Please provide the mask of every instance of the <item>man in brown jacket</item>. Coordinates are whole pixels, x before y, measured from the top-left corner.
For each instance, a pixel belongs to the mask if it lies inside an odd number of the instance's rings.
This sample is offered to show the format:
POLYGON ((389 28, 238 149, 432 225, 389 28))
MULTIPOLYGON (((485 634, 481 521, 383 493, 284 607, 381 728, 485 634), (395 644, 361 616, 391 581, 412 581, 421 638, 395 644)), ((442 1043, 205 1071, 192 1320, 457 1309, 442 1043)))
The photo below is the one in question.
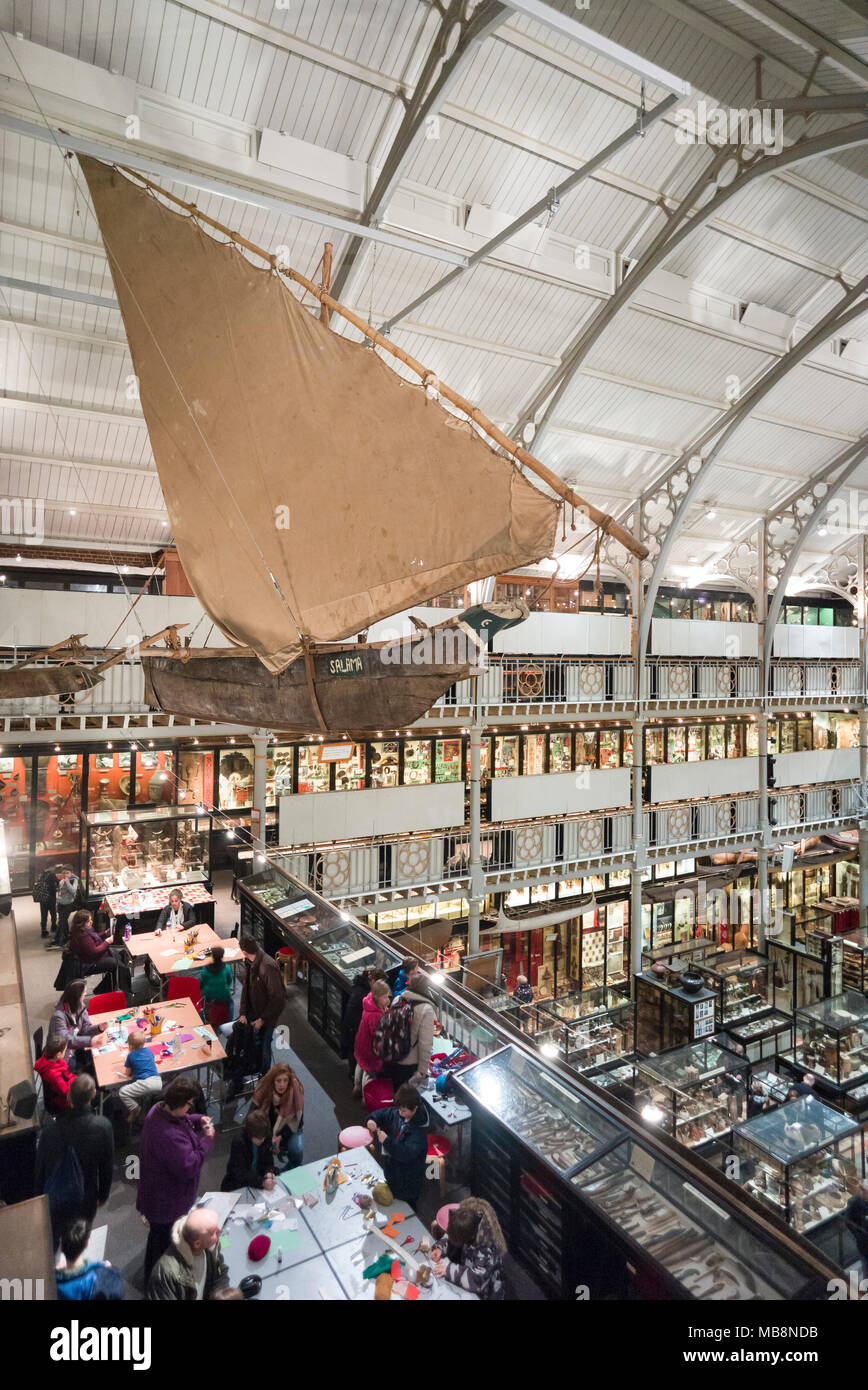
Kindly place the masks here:
POLYGON ((272 1041, 274 1029, 279 1020, 286 1002, 285 988, 280 970, 274 959, 267 955, 259 944, 250 937, 242 937, 239 944, 246 963, 238 1022, 250 1023, 260 1036, 262 1051, 262 1073, 267 1072, 271 1065, 272 1041))

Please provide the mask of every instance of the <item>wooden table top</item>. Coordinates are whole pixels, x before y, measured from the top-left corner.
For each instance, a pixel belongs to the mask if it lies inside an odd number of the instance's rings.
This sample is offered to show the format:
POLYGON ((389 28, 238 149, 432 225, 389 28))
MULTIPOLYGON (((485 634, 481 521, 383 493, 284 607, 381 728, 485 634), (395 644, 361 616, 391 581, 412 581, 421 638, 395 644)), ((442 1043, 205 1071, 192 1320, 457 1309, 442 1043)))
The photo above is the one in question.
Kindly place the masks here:
POLYGON ((174 931, 166 929, 159 936, 155 933, 133 934, 125 945, 130 956, 136 958, 147 956, 160 975, 169 975, 203 968, 211 958, 204 953, 211 947, 219 945, 224 947, 224 962, 231 964, 243 958, 236 938, 222 940, 210 926, 198 924, 194 927, 174 931), (192 931, 197 932, 197 940, 191 954, 185 952, 184 942, 192 931))
POLYGON ((22 1280, 22 1289, 18 1297, 39 1301, 56 1300, 54 1253, 48 1197, 42 1195, 0 1208, 0 1277, 4 1280, 22 1280), (28 1286, 24 1281, 36 1281, 28 1286))
MULTIPOLYGON (((203 1024, 192 1002, 188 998, 151 1006, 163 1022, 163 1031, 148 1043, 155 1052, 158 1074, 162 1076, 224 1059, 226 1054, 217 1036, 211 1028, 203 1024), (169 1046, 176 1035, 188 1040, 182 1041, 179 1054, 161 1058, 157 1049, 165 1042, 169 1046), (210 1048, 205 1045, 205 1040, 194 1031, 200 1027, 207 1027, 207 1033, 212 1040, 210 1048), (177 1026, 165 1032, 166 1024, 172 1022, 177 1026)), ((125 1035, 141 1020, 147 1017, 143 1008, 127 1008, 92 1016, 96 1020, 111 1023, 122 1019, 124 1026, 124 1038, 107 1052, 101 1051, 99 1042, 92 1048, 96 1080, 99 1087, 110 1087, 124 1084, 131 1079, 124 1070, 128 1051, 125 1035)))

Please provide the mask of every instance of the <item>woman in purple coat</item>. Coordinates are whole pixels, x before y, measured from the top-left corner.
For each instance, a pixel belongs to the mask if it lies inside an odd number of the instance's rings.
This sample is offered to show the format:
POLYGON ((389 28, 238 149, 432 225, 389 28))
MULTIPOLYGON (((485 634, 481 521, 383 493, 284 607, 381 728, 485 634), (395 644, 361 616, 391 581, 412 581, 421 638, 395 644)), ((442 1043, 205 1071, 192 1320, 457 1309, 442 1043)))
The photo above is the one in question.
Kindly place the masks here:
POLYGON ((193 1082, 181 1076, 168 1086, 162 1102, 152 1107, 145 1121, 141 1138, 141 1168, 136 1208, 146 1219, 150 1227, 145 1257, 144 1278, 146 1287, 155 1263, 169 1246, 174 1222, 189 1211, 197 1199, 201 1168, 214 1142, 214 1127, 209 1117, 189 1113, 197 1092, 193 1082))

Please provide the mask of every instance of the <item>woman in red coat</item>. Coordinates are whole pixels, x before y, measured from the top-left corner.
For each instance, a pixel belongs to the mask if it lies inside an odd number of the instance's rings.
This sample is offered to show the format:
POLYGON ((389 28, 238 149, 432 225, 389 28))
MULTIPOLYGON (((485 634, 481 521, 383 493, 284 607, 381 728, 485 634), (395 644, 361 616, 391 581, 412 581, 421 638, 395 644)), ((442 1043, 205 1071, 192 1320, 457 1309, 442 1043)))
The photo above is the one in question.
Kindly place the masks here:
POLYGON ((68 1091, 76 1075, 69 1070, 64 1057, 67 1045, 66 1038, 52 1035, 46 1042, 42 1055, 35 1063, 35 1070, 42 1079, 45 1109, 48 1114, 56 1115, 69 1108, 68 1091))
POLYGON ((390 987, 385 980, 375 980, 372 985, 371 992, 364 998, 362 1008, 362 1018, 356 1034, 354 1053, 357 1065, 361 1072, 361 1078, 357 1077, 357 1083, 363 1089, 368 1080, 382 1071, 384 1061, 375 1055, 372 1044, 377 1025, 389 1006, 391 995, 390 987))

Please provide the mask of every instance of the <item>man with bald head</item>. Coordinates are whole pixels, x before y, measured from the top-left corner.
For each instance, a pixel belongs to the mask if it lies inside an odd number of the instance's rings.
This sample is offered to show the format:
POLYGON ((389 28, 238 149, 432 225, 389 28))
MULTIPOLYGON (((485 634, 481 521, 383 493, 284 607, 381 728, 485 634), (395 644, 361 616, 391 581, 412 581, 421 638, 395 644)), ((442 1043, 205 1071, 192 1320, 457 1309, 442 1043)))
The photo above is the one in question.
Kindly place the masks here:
POLYGON ((227 1270, 219 1248, 220 1222, 215 1212, 204 1208, 195 1208, 173 1224, 170 1245, 154 1266, 146 1290, 146 1299, 152 1301, 192 1301, 208 1299, 218 1290, 227 1287, 229 1282, 227 1270))

